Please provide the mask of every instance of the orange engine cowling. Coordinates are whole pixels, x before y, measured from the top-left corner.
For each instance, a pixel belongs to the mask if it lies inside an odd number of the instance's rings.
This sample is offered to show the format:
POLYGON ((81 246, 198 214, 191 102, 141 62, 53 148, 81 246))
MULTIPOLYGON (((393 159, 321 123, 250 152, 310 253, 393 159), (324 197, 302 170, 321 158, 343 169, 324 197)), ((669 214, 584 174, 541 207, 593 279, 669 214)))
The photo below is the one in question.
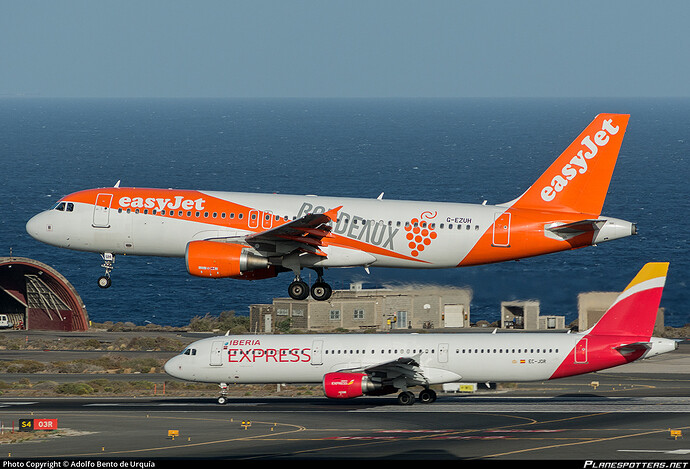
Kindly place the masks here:
POLYGON ((358 397, 377 390, 378 386, 370 380, 367 374, 363 373, 350 373, 334 372, 325 374, 323 381, 324 394, 329 398, 342 399, 358 397))
POLYGON ((206 278, 241 277, 243 273, 259 274, 255 271, 266 271, 266 275, 248 275, 253 278, 263 278, 275 276, 275 270, 268 265, 268 259, 250 252, 247 246, 236 244, 202 240, 189 242, 186 249, 185 258, 187 271, 192 275, 206 278))

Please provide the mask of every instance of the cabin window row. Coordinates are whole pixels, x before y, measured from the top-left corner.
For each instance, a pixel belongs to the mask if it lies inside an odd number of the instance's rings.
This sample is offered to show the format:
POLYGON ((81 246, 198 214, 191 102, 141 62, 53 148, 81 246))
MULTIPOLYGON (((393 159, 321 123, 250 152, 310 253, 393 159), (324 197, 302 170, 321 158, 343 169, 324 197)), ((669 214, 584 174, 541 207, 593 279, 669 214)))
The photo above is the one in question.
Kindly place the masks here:
MULTIPOLYGON (((172 210, 142 209, 137 208, 133 210, 130 208, 125 209, 119 208, 118 213, 122 212, 139 214, 155 214, 184 217, 183 216, 199 218, 210 218, 233 219, 243 220, 246 215, 243 213, 236 213, 216 212, 207 212, 193 211, 177 211, 172 210)), ((406 227, 436 229, 436 223, 414 223, 397 221, 394 226, 399 227, 404 226, 406 227)), ((462 230, 464 225, 464 230, 472 230, 471 224, 462 225, 464 224, 440 223, 438 229, 453 229, 462 230)), ((286 221, 290 221, 290 216, 284 216, 264 214, 265 221, 270 221, 272 216, 276 222, 281 220, 286 221)), ((251 220, 257 220, 258 214, 253 212, 250 216, 251 220)), ((368 220, 361 220, 361 225, 366 225, 368 220)), ((475 232, 480 229, 479 225, 474 225, 475 232)), ((357 219, 353 219, 352 224, 358 224, 357 219)), ((393 226, 394 222, 388 221, 388 226, 393 226)), ((349 223, 349 219, 344 219, 345 224, 349 223)), ((292 216, 292 220, 296 220, 297 216, 292 216)), ((55 208, 59 210, 64 210, 64 208, 55 208)), ((382 220, 378 224, 385 224, 382 220)))
MULTIPOLYGON (((379 354, 403 354, 432 353, 432 354, 436 351, 433 349, 429 350, 429 349, 420 350, 414 349, 387 349, 389 350, 382 349, 379 354)), ((336 355, 341 354, 365 354, 368 352, 365 350, 352 349, 346 350, 333 350, 335 349, 328 350, 328 349, 323 352, 326 354, 336 355)), ((372 355, 376 354, 376 350, 371 349, 370 354, 372 355)))
POLYGON ((476 354, 489 353, 494 353, 498 354, 507 353, 530 353, 532 354, 537 353, 558 353, 560 349, 541 349, 539 348, 535 349, 531 348, 529 349, 525 348, 500 349, 471 349, 456 349, 456 354, 468 354, 472 353, 476 354))

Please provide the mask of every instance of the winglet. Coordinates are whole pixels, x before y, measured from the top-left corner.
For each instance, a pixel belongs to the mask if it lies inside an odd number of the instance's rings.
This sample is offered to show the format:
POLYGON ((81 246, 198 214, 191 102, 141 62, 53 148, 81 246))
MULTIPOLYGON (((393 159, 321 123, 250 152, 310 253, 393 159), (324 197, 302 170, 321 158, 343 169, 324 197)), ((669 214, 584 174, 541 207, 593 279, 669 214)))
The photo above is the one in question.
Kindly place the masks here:
POLYGON ((336 222, 337 222, 337 213, 341 210, 343 206, 342 205, 340 206, 335 208, 328 211, 324 213, 331 221, 336 222))

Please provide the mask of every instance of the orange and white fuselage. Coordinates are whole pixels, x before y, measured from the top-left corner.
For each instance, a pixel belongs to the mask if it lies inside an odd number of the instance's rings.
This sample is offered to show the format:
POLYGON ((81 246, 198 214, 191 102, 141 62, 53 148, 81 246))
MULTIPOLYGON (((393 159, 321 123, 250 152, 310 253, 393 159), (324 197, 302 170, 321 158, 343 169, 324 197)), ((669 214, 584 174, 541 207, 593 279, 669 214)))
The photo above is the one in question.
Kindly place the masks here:
MULTIPOLYGON (((43 242, 61 247, 113 256, 117 254, 184 257, 190 274, 205 277, 228 277, 251 280, 275 276, 281 271, 294 271, 297 282, 301 268, 316 268, 321 282, 322 269, 340 267, 449 268, 505 261, 578 248, 635 234, 636 226, 628 221, 599 216, 628 120, 628 115, 609 114, 598 116, 523 196, 505 204, 491 205, 373 199, 188 190, 116 187, 84 190, 62 198, 54 208, 34 216, 27 224, 28 234, 43 242)), ((106 264, 106 275, 113 268, 106 264)))

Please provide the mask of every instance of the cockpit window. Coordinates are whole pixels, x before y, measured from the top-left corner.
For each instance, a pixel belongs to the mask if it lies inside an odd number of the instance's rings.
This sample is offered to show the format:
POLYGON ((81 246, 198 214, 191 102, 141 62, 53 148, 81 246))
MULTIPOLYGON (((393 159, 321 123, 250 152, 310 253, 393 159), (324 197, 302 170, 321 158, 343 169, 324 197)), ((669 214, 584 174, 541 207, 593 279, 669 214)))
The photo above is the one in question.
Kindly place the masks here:
POLYGON ((53 210, 62 211, 72 212, 74 209, 74 204, 70 202, 59 202, 54 206, 53 210))
POLYGON ((190 348, 188 348, 183 351, 183 354, 188 355, 196 356, 196 349, 190 348))

